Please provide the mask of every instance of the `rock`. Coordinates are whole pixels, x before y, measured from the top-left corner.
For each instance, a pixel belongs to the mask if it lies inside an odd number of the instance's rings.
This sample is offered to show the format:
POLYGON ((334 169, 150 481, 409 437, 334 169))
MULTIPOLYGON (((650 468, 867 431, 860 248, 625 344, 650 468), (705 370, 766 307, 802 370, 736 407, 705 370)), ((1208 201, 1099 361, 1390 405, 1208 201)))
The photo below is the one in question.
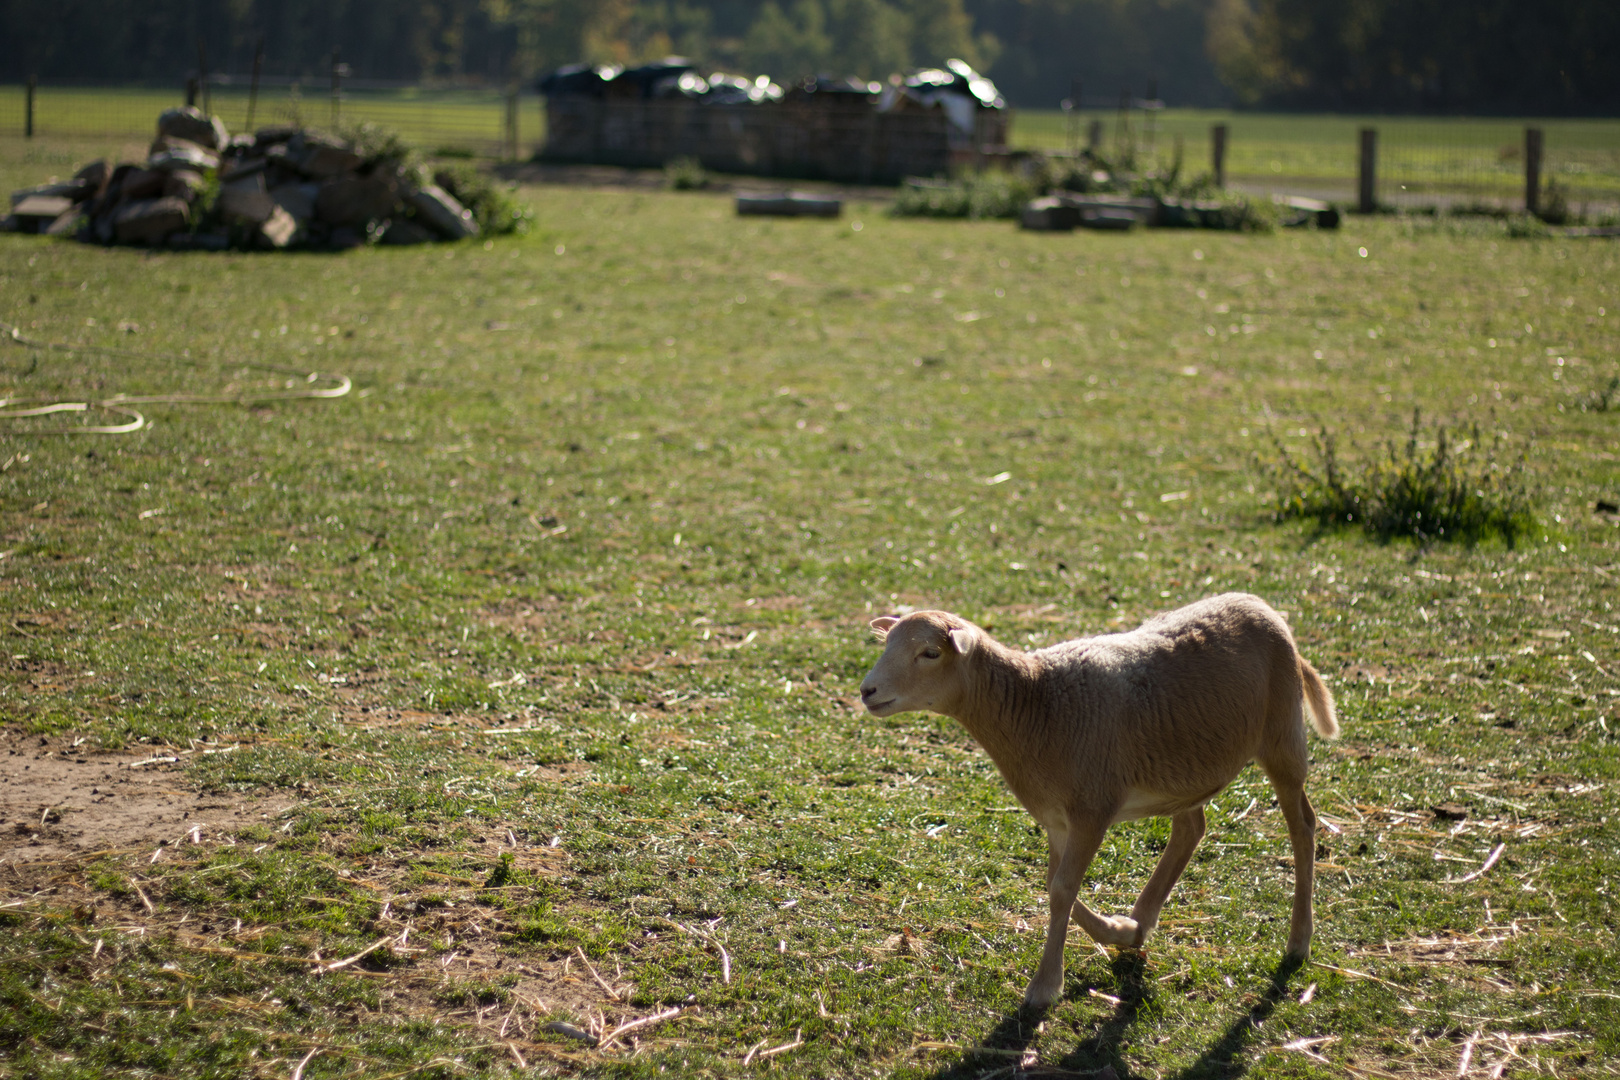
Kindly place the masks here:
POLYGON ((1298 196, 1273 196, 1273 201, 1284 208, 1283 223, 1285 227, 1297 227, 1312 226, 1325 229, 1337 229, 1340 224, 1340 214, 1336 207, 1324 201, 1298 196))
POLYGON ((315 214, 315 203, 320 185, 309 183, 295 183, 269 188, 269 196, 301 225, 311 220, 315 214))
POLYGON ((27 195, 12 207, 11 217, 14 221, 14 231, 25 233, 43 233, 61 216, 74 210, 76 204, 70 199, 62 196, 42 195, 27 195))
POLYGON ((291 243, 298 231, 299 224, 282 206, 274 205, 270 216, 258 225, 255 238, 258 246, 274 249, 283 249, 291 243))
POLYGON ((183 230, 169 235, 165 243, 168 247, 178 250, 224 251, 230 247, 230 238, 222 233, 208 232, 192 234, 183 230))
POLYGON ((1103 207, 1088 207, 1080 210, 1080 224, 1086 228, 1117 231, 1128 231, 1137 224, 1138 216, 1136 212, 1126 207, 1101 206, 1103 207))
POLYGON ((334 250, 346 250, 362 246, 365 241, 365 237, 361 230, 352 226, 340 226, 332 229, 326 245, 334 250))
POLYGON ((14 233, 18 231, 19 224, 14 214, 8 214, 4 218, 0 218, 0 233, 14 233))
POLYGON ((60 197, 67 198, 74 202, 82 202, 94 193, 87 181, 76 179, 64 182, 53 182, 31 188, 18 190, 11 193, 10 202, 13 207, 29 197, 60 197))
POLYGON ((292 219, 267 192, 244 186, 223 188, 215 205, 215 210, 227 225, 260 226, 277 213, 292 219))
POLYGON ((320 179, 328 178, 355 171, 364 163, 363 158, 333 138, 315 132, 301 131, 291 137, 285 145, 284 160, 304 175, 320 179))
POLYGON ((401 218, 391 221, 381 235, 379 243, 391 246, 399 246, 414 245, 435 242, 439 236, 433 231, 413 220, 401 218))
POLYGON ((1080 209, 1059 198, 1046 197, 1033 200, 1023 207, 1020 217, 1021 228, 1037 231, 1071 231, 1080 225, 1080 209))
POLYGON ((191 170, 177 170, 167 176, 162 191, 162 195, 182 198, 189 203, 194 202, 205 185, 204 177, 198 172, 191 170))
POLYGON ((84 215, 80 204, 75 204, 63 213, 54 221, 43 230, 45 235, 56 237, 73 236, 77 234, 84 215))
POLYGON ((198 145, 172 139, 164 141, 165 145, 149 154, 147 169, 169 172, 184 169, 203 171, 216 169, 220 163, 218 153, 198 145))
POLYGON ((164 172, 136 168, 124 175, 118 185, 115 192, 109 191, 117 201, 123 202, 160 197, 168 178, 164 172))
POLYGON ((205 114, 194 107, 188 107, 170 109, 161 114, 158 120, 158 134, 186 140, 204 147, 216 150, 228 145, 229 135, 224 125, 217 117, 205 114))
POLYGON ((81 181, 89 188, 88 198, 94 198, 104 192, 112 175, 112 171, 105 159, 99 159, 85 166, 74 174, 74 180, 81 181))
POLYGON ((736 213, 743 216, 803 216, 836 217, 840 215, 842 206, 841 200, 798 192, 787 192, 779 195, 749 194, 739 195, 736 200, 736 213))
POLYGON ((295 126, 287 125, 276 125, 260 129, 255 133, 253 141, 254 145, 261 149, 274 145, 286 143, 299 133, 300 129, 295 126))
POLYGON ((264 157, 222 159, 220 169, 220 177, 223 182, 228 182, 240 178, 257 174, 261 176, 265 173, 268 163, 264 157))
POLYGON ((62 211, 62 215, 45 227, 45 236, 78 236, 79 228, 84 221, 84 205, 76 202, 71 208, 62 211))
POLYGON ((321 220, 335 226, 363 226, 367 222, 388 217, 400 200, 397 186, 388 179, 377 177, 340 176, 321 186, 315 200, 315 214, 321 220))
POLYGON ((464 208, 453 196, 437 185, 429 185, 407 196, 406 202, 416 212, 416 219, 447 239, 458 240, 478 235, 479 228, 470 211, 464 208))
POLYGON ((118 209, 113 218, 113 237, 121 243, 157 245, 172 233, 186 228, 190 220, 189 206, 182 199, 170 198, 143 199, 128 203, 118 209))

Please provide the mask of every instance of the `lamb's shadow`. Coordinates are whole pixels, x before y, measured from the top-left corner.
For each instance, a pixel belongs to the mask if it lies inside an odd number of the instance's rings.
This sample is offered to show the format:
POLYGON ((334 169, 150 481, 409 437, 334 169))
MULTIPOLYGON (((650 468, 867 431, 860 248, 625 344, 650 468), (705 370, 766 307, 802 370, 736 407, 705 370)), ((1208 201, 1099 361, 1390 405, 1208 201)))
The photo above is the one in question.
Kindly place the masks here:
MULTIPOLYGON (((1057 1066, 1020 1068, 1025 1052, 1034 1044, 1045 1010, 1018 1009, 1005 1015, 977 1048, 967 1052, 959 1063, 935 1073, 929 1080, 972 1080, 988 1076, 1095 1075, 1110 1070, 1121 1080, 1129 1080, 1134 1075, 1121 1053, 1127 1035, 1144 1004, 1150 1003, 1156 987, 1145 975, 1144 959, 1138 954, 1122 953, 1111 964, 1120 993, 1115 1007, 1057 1066)), ((1285 959, 1272 971, 1266 991, 1225 1029, 1220 1039, 1176 1075, 1173 1080, 1231 1080, 1244 1074, 1248 1065, 1239 1059, 1258 1029, 1286 997, 1289 978, 1302 967, 1299 962, 1285 959)))
POLYGON ((1138 1011, 1153 992, 1152 984, 1144 978, 1145 960, 1137 953, 1120 953, 1111 963, 1120 997, 1112 1013, 1101 1021, 1085 1042, 1056 1069, 1037 1066, 1020 1067, 1026 1053, 1036 1041, 1038 1030, 1047 1010, 1020 1008, 1005 1015, 975 1049, 967 1051, 960 1062, 934 1073, 929 1080, 971 1080, 991 1076, 1035 1077, 1067 1071, 1096 1072, 1110 1065, 1121 1079, 1129 1076, 1128 1068, 1118 1054, 1127 1030, 1134 1024, 1138 1011))

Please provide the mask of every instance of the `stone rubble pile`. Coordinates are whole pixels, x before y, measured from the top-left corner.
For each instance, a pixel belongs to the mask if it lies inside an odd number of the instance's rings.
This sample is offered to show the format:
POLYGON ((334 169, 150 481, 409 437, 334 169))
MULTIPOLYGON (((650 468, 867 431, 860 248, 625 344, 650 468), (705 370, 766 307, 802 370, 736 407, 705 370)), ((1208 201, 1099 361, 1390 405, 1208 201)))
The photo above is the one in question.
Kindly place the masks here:
POLYGON ((342 250, 367 243, 412 244, 459 240, 479 234, 473 214, 440 186, 425 182, 394 156, 379 154, 369 158, 355 145, 309 129, 288 126, 264 128, 254 134, 231 136, 218 118, 188 107, 167 110, 158 119, 158 133, 144 165, 92 162, 70 179, 12 193, 10 215, 0 221, 0 230, 75 237, 84 242, 205 250, 236 248, 342 250))

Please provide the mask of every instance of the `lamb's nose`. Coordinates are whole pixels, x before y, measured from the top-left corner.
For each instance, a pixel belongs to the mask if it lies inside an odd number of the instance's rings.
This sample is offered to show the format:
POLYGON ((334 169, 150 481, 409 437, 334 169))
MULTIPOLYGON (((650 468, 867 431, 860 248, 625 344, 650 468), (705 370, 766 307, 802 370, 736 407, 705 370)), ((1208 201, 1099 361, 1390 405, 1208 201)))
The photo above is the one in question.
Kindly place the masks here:
POLYGON ((861 689, 862 700, 868 699, 877 692, 877 686, 863 686, 861 689))

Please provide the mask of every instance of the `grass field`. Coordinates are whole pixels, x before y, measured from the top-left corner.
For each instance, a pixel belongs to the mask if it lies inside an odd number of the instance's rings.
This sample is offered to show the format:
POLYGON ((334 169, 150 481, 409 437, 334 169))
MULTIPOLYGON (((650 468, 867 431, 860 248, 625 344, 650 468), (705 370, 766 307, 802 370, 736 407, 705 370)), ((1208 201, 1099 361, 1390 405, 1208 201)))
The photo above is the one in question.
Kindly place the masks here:
MULTIPOLYGON (((6 813, 0 862, 0 1074, 19 1077, 976 1076, 1265 1077, 1613 1076, 1620 1061, 1620 980, 1613 962, 1620 849, 1618 412, 1595 408, 1616 367, 1620 271, 1609 241, 1514 240, 1495 222, 1350 220, 1340 233, 1024 234, 1006 224, 893 219, 857 203, 838 221, 758 222, 714 196, 531 188, 538 229, 489 244, 312 255, 175 256, 0 235, 0 318, 72 352, 3 346, 0 397, 277 391, 313 369, 352 378, 347 397, 249 405, 143 405, 151 425, 124 436, 46 436, 28 426, 103 421, 95 412, 8 422, 0 436, 0 707, 6 813), (1281 818, 1252 769, 1212 803, 1208 835, 1144 957, 1108 954, 1071 934, 1065 999, 1042 1019, 1016 1011, 1041 947, 1044 841, 955 723, 917 713, 875 722, 852 699, 877 650, 866 620, 902 605, 955 609, 1021 646, 1130 627, 1157 611, 1230 588, 1256 591, 1282 610, 1338 697, 1343 739, 1313 742, 1312 798, 1323 820, 1314 963, 1280 970, 1291 876, 1281 818), (1450 425, 1477 424, 1525 462, 1539 528, 1522 543, 1420 547, 1269 518, 1268 429, 1298 452, 1321 423, 1368 449, 1404 431, 1414 407, 1450 425), (597 1049, 547 1023, 614 1033, 597 1049)), ((1151 820, 1115 828, 1087 880, 1094 908, 1125 911, 1168 832, 1151 820)), ((7 144, 0 180, 19 185, 80 150, 7 144)))

